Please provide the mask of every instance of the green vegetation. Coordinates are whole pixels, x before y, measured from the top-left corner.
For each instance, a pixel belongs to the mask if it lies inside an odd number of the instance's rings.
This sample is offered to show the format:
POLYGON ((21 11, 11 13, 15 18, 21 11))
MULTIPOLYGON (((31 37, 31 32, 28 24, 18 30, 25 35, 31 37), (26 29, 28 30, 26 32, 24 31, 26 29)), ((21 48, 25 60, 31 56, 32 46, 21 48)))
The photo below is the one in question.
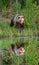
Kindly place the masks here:
MULTIPOLYGON (((23 3, 22 4, 19 2, 19 3, 14 2, 14 0, 13 0, 13 3, 11 2, 12 0, 9 0, 7 1, 7 0, 2 0, 0 6, 1 6, 1 10, 0 10, 0 49, 3 49, 9 47, 11 43, 15 44, 16 42, 19 42, 20 40, 23 41, 25 43, 25 55, 24 56, 17 57, 18 56, 12 55, 11 51, 9 52, 8 51, 4 51, 3 57, 2 57, 2 60, 3 60, 3 65, 21 65, 20 63, 22 63, 24 59, 23 59, 25 57, 26 63, 27 63, 27 65, 38 65, 38 62, 39 62, 39 49, 37 49, 37 47, 36 47, 39 42, 39 37, 35 37, 35 33, 36 35, 39 33, 39 22, 37 23, 37 26, 36 24, 35 21, 37 17, 39 17, 39 5, 37 6, 36 3, 32 4, 32 0, 26 0, 26 2, 25 5, 23 6, 23 8, 21 8, 21 5, 23 5, 23 3), (24 27, 25 27, 23 30, 21 30, 21 32, 20 32, 20 29, 18 29, 14 27, 10 27, 10 21, 11 21, 11 19, 14 14, 15 13, 18 11, 18 13, 22 14, 24 17, 25 21, 24 21, 24 27), (15 36, 27 36, 23 38, 24 37, 20 38, 20 37, 15 37, 15 36), (8 55, 8 53, 11 55, 8 55), (24 7, 24 6, 26 6, 24 7), (19 59, 20 58, 20 59, 19 59)), ((39 20, 38 20, 39 21, 39 20)))
MULTIPOLYGON (((22 41, 25 42, 25 55, 23 56, 18 57, 14 55, 13 56, 10 50, 9 51, 4 51, 5 54, 4 54, 3 58, 4 57, 3 60, 5 64, 7 65, 6 63, 8 62, 8 63, 10 62, 17 65, 20 64, 23 61, 24 56, 25 56, 26 62, 28 65, 31 65, 32 64, 32 65, 34 64, 37 65, 39 61, 39 52, 38 49, 36 48, 37 44, 39 42, 38 40, 39 38, 37 37, 37 38, 33 37, 30 38, 29 37, 27 38, 27 37, 26 38, 21 38, 22 41), (13 60, 8 62, 8 60, 13 60), (10 54, 9 56, 8 53, 10 54), (15 59, 17 60, 15 61, 15 59), (7 52, 7 53, 6 52, 7 52), (11 56, 10 56, 11 55, 11 56), (20 59, 19 59, 20 58, 20 59)), ((0 41, 3 41, 1 42, 1 46, 2 48, 7 48, 13 42, 13 43, 16 43, 17 42, 20 41, 20 38, 18 39, 18 38, 11 38, 10 39, 9 38, 8 39, 6 38, 6 39, 0 40, 0 41), (15 41, 14 41, 15 40, 15 41)), ((11 65, 11 64, 10 65, 11 65)))

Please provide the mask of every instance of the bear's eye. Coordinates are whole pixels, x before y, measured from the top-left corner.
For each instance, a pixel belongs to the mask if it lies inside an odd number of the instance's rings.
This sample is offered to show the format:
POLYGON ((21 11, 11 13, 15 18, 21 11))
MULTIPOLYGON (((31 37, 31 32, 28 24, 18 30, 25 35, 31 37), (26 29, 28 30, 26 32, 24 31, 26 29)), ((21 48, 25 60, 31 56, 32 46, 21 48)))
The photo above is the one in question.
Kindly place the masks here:
POLYGON ((20 17, 17 18, 20 19, 20 17))

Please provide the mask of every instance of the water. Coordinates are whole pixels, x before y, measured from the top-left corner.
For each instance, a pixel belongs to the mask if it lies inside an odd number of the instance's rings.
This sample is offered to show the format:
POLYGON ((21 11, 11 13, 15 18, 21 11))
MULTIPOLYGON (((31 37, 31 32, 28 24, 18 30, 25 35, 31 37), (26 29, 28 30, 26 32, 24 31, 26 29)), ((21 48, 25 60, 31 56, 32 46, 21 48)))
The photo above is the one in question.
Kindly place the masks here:
POLYGON ((28 37, 24 37, 22 38, 22 37, 13 37, 12 35, 11 37, 0 37, 0 52, 1 52, 0 54, 0 65, 2 65, 3 64, 4 65, 5 64, 5 65, 26 65, 27 61, 26 61, 26 57, 28 59, 28 63, 29 63, 30 59, 29 59, 29 55, 30 55, 30 57, 31 57, 32 61, 34 60, 32 59, 33 54, 34 54, 34 57, 36 55, 39 60, 39 58, 38 57, 39 57, 39 51, 37 51, 35 50, 35 47, 39 41, 39 37, 34 37, 34 36, 31 36, 31 37, 28 36, 28 37), (16 43, 21 41, 24 42, 25 46, 24 48, 25 48, 25 54, 23 56, 19 56, 19 57, 15 55, 12 55, 11 50, 9 54, 10 54, 9 57, 7 58, 7 53, 9 52, 5 51, 4 54, 2 52, 3 49, 5 49, 8 48, 10 46, 10 44, 14 43, 13 44, 16 44, 16 43), (7 63, 5 63, 5 61, 4 61, 4 64, 2 58, 5 60, 6 59, 7 60, 7 63), (34 54, 34 50, 36 54, 34 54), (9 58, 11 59, 8 61, 9 58), (3 54, 3 56, 1 56, 3 54), (31 56, 32 53, 32 56, 31 56), (28 51, 28 50, 30 50, 28 51), (31 51, 32 50, 32 52, 31 51), (4 56, 6 56, 4 57, 4 56), (2 49, 2 50, 1 50, 2 49), (2 53, 2 54, 1 53, 2 53), (37 54, 37 55, 36 54, 37 54), (27 55, 28 55, 28 56, 27 55), (11 58, 10 57, 11 57, 11 58), (26 61, 26 62, 25 61, 26 61), (10 63, 11 63, 11 64, 10 63))

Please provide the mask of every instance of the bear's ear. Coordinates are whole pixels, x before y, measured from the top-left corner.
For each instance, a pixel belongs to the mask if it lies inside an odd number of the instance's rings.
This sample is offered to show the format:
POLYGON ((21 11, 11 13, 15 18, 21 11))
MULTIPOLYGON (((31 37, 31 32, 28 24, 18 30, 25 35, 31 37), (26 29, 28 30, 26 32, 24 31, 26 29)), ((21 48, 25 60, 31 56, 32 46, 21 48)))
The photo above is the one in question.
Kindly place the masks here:
POLYGON ((18 18, 24 18, 24 16, 18 16, 18 18))
POLYGON ((24 43, 22 41, 20 44, 20 47, 24 47, 24 43))
POLYGON ((23 42, 19 42, 16 44, 17 48, 24 47, 24 43, 23 42))

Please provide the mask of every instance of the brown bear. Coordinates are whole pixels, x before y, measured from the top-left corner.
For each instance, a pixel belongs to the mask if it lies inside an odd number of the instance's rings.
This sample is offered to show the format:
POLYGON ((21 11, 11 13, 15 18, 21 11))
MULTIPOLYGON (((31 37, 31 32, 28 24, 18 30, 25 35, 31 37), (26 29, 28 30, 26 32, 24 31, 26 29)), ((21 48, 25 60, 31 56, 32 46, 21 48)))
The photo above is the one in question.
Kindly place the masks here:
POLYGON ((24 47, 24 43, 22 42, 17 43, 19 44, 11 44, 11 48, 15 55, 18 56, 23 55, 25 51, 24 47))
POLYGON ((24 43, 22 42, 17 42, 16 44, 12 44, 7 48, 3 50, 9 52, 12 54, 17 56, 24 55, 25 50, 24 47, 24 43))
POLYGON ((22 15, 16 14, 12 17, 10 25, 12 27, 13 26, 19 28, 23 28, 24 26, 24 17, 22 15))

